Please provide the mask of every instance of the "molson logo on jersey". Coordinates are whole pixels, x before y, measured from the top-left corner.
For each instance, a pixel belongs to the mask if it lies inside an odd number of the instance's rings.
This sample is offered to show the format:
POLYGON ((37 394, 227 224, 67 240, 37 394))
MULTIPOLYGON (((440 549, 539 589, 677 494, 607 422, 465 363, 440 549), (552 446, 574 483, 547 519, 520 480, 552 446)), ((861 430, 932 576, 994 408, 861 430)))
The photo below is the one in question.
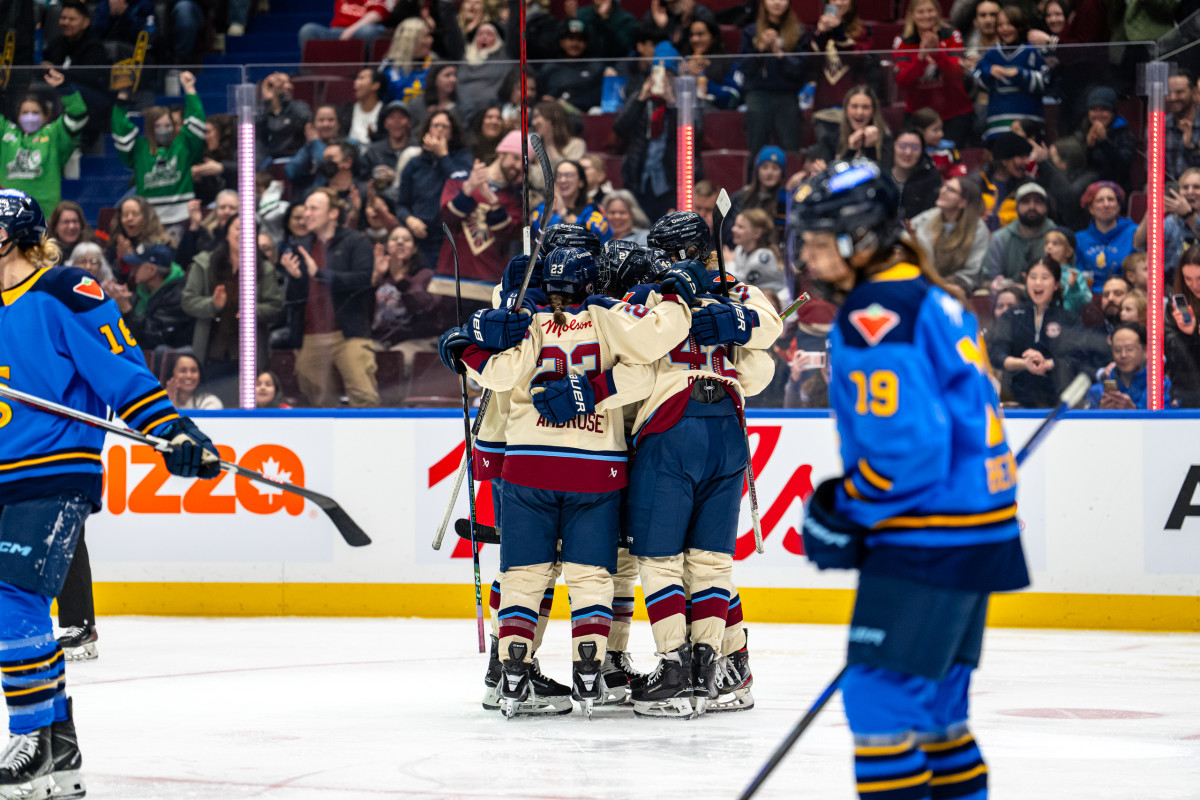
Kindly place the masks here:
POLYGON ((580 321, 574 318, 570 318, 565 326, 554 323, 552 319, 548 320, 543 323, 543 328, 547 335, 554 335, 561 336, 564 332, 588 329, 594 327, 591 320, 580 321))
MULTIPOLYGON (((298 516, 304 511, 305 499, 273 487, 224 473, 211 480, 192 480, 182 494, 174 493, 165 485, 170 477, 162 458, 153 448, 143 445, 126 446, 118 444, 108 448, 105 460, 104 506, 109 514, 236 514, 239 507, 246 512, 265 515, 284 510, 291 516, 298 516), (129 465, 149 465, 152 469, 134 482, 129 465)), ((226 445, 216 445, 221 459, 261 473, 268 478, 303 486, 305 481, 303 461, 291 450, 279 444, 259 444, 249 449, 239 459, 234 449, 226 445)))

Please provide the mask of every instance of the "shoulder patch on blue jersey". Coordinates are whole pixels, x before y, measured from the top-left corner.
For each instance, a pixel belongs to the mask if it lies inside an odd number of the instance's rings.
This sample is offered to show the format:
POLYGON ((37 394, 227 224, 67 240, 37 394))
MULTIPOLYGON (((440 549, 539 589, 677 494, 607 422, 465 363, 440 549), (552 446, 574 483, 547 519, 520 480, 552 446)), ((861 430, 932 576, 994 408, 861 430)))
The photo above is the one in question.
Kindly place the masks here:
POLYGON ((51 269, 32 287, 31 291, 47 293, 53 296, 74 312, 88 312, 109 301, 99 284, 90 273, 78 267, 56 267, 51 269))
POLYGON ((900 323, 900 314, 885 308, 878 303, 872 303, 867 308, 849 312, 848 317, 850 322, 868 344, 872 346, 877 345, 892 330, 900 323))
POLYGON ((906 280, 870 282, 861 284, 853 290, 839 312, 837 323, 847 347, 867 347, 887 343, 913 342, 918 314, 931 286, 924 278, 906 280))

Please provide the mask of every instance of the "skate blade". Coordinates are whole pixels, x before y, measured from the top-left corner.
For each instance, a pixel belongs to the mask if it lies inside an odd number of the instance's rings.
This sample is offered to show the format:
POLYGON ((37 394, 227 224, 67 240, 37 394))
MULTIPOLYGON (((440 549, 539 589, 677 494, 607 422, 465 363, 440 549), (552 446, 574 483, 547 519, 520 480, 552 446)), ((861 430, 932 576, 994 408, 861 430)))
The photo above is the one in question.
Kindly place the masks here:
POLYGON ((634 712, 636 716, 652 718, 691 719, 695 714, 690 697, 676 697, 661 701, 633 701, 634 712))
POLYGON ((79 661, 94 660, 98 658, 98 652, 96 643, 92 642, 78 647, 68 648, 63 648, 64 656, 67 661, 79 661))
POLYGON ((482 700, 482 706, 484 710, 491 711, 495 711, 500 709, 500 701, 498 687, 488 687, 485 688, 485 693, 482 700))
POLYGON ((532 695, 525 700, 518 702, 501 698, 499 702, 501 711, 509 718, 518 717, 527 717, 570 714, 574 709, 571 698, 567 696, 557 697, 545 697, 532 695))
POLYGON ((0 786, 0 800, 48 800, 52 795, 52 787, 50 775, 44 775, 25 782, 0 786))
POLYGON ((51 779, 53 800, 71 800, 84 797, 86 793, 86 787, 79 770, 69 770, 52 773, 51 779))
POLYGON ((753 708, 755 704, 753 696, 748 688, 737 690, 731 693, 722 694, 708 705, 706 713, 732 712, 749 710, 753 708))
POLYGON ((627 705, 631 700, 631 693, 628 687, 620 687, 612 689, 606 687, 604 697, 597 701, 597 705, 605 707, 627 705))

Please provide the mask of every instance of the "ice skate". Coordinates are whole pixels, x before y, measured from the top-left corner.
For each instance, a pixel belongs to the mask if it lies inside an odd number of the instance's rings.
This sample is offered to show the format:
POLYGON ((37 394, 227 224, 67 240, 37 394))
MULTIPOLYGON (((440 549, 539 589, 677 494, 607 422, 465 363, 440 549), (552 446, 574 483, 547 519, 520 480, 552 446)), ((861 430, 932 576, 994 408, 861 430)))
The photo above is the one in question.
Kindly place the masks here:
POLYGON ((494 635, 490 636, 491 642, 489 659, 485 676, 485 693, 482 700, 482 706, 485 710, 492 711, 499 710, 500 705, 498 688, 502 672, 502 668, 498 650, 498 638, 494 635))
POLYGON ((47 726, 28 734, 11 734, 6 747, 0 757, 0 800, 46 800, 52 796, 51 776, 54 766, 51 741, 51 728, 47 726))
POLYGON ((574 661, 572 679, 572 697, 580 702, 582 709, 589 719, 597 701, 603 702, 606 696, 606 685, 602 678, 601 661, 597 657, 597 645, 593 642, 581 642, 578 646, 579 659, 574 661))
POLYGON ((73 698, 67 698, 68 719, 54 722, 51 727, 51 747, 53 762, 52 785, 52 797, 56 800, 72 800, 86 796, 86 788, 80 773, 82 759, 74 724, 73 709, 73 698))
POLYGON ((71 661, 93 660, 98 658, 97 644, 98 636, 95 626, 90 624, 83 626, 74 626, 64 629, 62 634, 57 641, 63 650, 66 660, 71 661))
POLYGON ((704 713, 709 703, 717 698, 718 694, 717 681, 717 656, 715 650, 708 644, 696 644, 692 651, 692 669, 693 705, 697 716, 704 713))
POLYGON ((513 641, 509 646, 509 660, 502 663, 502 671, 499 684, 500 709, 506 718, 513 718, 520 703, 528 699, 531 693, 530 680, 531 663, 523 661, 529 645, 513 641))
POLYGON ((644 682, 646 676, 633 668, 628 652, 607 650, 602 668, 602 674, 605 686, 605 698, 601 701, 600 705, 620 705, 629 703, 632 691, 636 681, 644 682))
POLYGON ((749 664, 747 632, 747 642, 741 649, 720 659, 717 666, 718 692, 717 699, 709 703, 707 713, 748 710, 754 707, 754 700, 751 690, 753 679, 749 664))
POLYGON ((532 661, 529 675, 531 688, 529 697, 518 706, 516 713, 521 716, 554 715, 570 714, 573 709, 570 688, 544 675, 541 671, 539 660, 535 657, 532 661))
POLYGON ((671 651, 660 655, 661 659, 655 670, 633 692, 632 696, 635 714, 639 716, 689 719, 695 714, 692 705, 693 688, 692 684, 691 647, 686 643, 671 651))

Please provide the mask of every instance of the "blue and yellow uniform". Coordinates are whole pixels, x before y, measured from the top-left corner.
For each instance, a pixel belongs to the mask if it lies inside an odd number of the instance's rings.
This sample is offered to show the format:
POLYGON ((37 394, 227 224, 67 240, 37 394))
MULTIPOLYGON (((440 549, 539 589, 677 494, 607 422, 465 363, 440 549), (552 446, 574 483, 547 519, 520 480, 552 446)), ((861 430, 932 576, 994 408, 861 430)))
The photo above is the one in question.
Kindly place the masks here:
MULTIPOLYGON (((613 233, 600 207, 595 203, 588 203, 577 215, 576 223, 590 231, 594 234, 602 245, 613 238, 613 233)), ((551 209, 548 215, 544 201, 536 207, 531 216, 531 237, 535 242, 542 228, 551 228, 565 221, 563 215, 551 209)))

